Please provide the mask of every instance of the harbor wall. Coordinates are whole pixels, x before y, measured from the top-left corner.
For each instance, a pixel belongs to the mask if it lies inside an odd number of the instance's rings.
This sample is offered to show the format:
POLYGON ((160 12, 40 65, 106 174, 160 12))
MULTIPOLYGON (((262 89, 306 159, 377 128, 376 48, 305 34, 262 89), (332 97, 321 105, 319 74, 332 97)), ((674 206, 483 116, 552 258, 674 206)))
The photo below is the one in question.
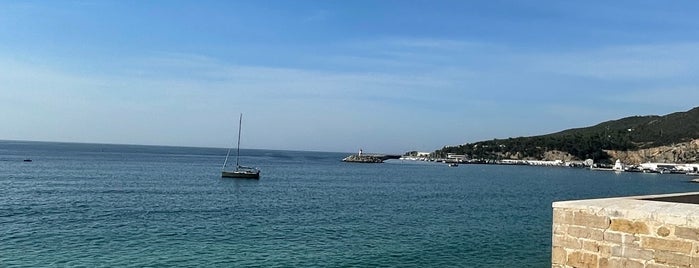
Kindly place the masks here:
POLYGON ((553 202, 552 247, 552 267, 641 267, 656 268, 679 267, 699 267, 699 204, 699 192, 692 193, 584 200, 553 202))

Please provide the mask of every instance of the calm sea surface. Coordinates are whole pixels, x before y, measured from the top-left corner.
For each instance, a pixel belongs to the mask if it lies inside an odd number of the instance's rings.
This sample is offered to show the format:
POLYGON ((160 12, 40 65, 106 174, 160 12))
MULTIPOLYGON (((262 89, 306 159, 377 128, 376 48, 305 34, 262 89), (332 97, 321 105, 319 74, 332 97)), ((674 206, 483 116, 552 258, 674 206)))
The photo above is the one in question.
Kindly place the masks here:
POLYGON ((551 202, 559 200, 690 191, 699 191, 699 184, 689 184, 687 176, 628 173, 596 172, 580 169, 515 166, 465 165, 452 169, 440 164, 393 161, 382 164, 356 164, 339 162, 347 154, 259 150, 242 150, 242 162, 262 169, 261 180, 221 179, 220 170, 226 150, 222 149, 0 141, 0 267, 85 266, 153 267, 157 266, 286 267, 550 267, 551 202), (22 162, 29 157, 34 162, 22 162))

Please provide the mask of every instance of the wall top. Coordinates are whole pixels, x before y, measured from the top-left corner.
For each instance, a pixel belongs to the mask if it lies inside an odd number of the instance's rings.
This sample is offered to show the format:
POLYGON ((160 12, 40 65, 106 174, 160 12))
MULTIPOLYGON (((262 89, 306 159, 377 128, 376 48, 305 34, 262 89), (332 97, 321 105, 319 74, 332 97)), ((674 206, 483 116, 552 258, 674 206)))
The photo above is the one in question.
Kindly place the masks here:
POLYGON ((552 207, 556 209, 583 211, 593 214, 606 216, 612 218, 625 218, 631 220, 648 220, 681 226, 695 227, 699 228, 699 192, 690 192, 686 193, 681 193, 622 197, 580 200, 553 202, 552 207))

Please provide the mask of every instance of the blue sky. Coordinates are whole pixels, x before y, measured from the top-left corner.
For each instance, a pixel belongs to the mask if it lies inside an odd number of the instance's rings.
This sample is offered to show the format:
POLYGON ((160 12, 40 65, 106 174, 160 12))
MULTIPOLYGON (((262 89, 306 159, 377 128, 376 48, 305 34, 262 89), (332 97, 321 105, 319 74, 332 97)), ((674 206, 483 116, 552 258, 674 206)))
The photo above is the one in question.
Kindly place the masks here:
POLYGON ((244 113, 243 147, 252 148, 350 152, 362 148, 367 152, 400 153, 411 150, 432 151, 443 146, 492 139, 544 134, 634 115, 664 114, 691 109, 699 104, 699 3, 692 1, 62 1, 2 1, 0 9, 0 139, 222 147, 230 146, 236 137, 238 113, 244 113))

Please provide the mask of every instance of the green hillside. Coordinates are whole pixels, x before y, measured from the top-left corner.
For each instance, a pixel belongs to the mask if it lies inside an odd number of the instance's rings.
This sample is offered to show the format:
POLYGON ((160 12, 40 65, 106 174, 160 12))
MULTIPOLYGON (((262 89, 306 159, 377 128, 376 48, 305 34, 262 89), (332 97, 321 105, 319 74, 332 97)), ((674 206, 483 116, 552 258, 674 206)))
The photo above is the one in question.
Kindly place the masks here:
POLYGON ((542 159, 545 152, 553 150, 566 152, 580 159, 586 159, 590 158, 596 161, 607 161, 610 157, 602 150, 631 150, 655 147, 688 141, 699 138, 699 106, 686 112, 679 112, 661 116, 634 116, 605 122, 589 127, 572 129, 550 134, 538 136, 488 140, 455 146, 447 146, 434 152, 438 155, 445 155, 449 153, 464 154, 473 159, 522 159, 527 158, 542 159))

